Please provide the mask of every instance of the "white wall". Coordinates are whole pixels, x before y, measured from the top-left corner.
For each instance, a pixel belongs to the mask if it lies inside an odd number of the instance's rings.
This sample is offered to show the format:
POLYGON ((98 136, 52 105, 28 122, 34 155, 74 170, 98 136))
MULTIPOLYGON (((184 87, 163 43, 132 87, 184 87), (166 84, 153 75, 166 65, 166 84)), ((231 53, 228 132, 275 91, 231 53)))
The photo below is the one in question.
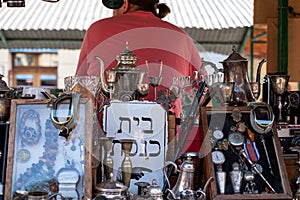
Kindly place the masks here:
POLYGON ((64 50, 62 49, 58 51, 58 67, 57 71, 58 75, 58 84, 57 88, 63 89, 64 87, 64 78, 68 76, 72 76, 75 75, 76 68, 79 57, 80 50, 64 50))

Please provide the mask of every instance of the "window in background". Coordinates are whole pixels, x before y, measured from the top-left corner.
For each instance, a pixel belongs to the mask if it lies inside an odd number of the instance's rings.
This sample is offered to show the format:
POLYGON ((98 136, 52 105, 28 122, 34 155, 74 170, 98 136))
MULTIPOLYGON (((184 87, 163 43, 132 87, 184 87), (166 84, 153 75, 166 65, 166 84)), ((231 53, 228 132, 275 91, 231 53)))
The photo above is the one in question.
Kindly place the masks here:
POLYGON ((15 79, 16 77, 16 82, 18 86, 32 86, 33 84, 33 74, 16 74, 15 79))
POLYGON ((20 87, 27 86, 47 88, 57 88, 57 75, 58 57, 57 53, 37 53, 18 52, 12 53, 13 73, 13 87, 20 87))

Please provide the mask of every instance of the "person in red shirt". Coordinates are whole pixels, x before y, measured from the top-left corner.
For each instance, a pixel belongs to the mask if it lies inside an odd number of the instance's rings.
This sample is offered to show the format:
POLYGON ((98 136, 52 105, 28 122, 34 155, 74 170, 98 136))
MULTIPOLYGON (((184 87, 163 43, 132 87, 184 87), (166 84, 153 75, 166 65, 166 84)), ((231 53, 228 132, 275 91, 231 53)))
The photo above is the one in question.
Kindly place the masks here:
MULTIPOLYGON (((160 4, 158 0, 103 0, 103 4, 107 7, 113 9, 113 16, 108 18, 102 19, 95 22, 90 26, 86 32, 83 42, 76 71, 76 75, 81 76, 100 76, 100 66, 99 61, 94 58, 98 55, 104 62, 105 70, 109 70, 117 66, 117 62, 116 57, 123 52, 127 42, 129 49, 139 58, 136 62, 136 66, 147 71, 148 75, 154 71, 160 70, 150 68, 148 73, 145 61, 161 60, 163 64, 161 86, 158 88, 166 88, 171 89, 174 84, 174 78, 190 76, 193 81, 194 71, 199 71, 201 66, 201 59, 198 51, 189 35, 180 28, 161 19, 171 12, 169 8, 166 4, 160 4)), ((181 108, 181 101, 179 97, 174 104, 175 108, 172 112, 175 112, 176 118, 180 118, 181 108)), ((146 98, 149 100, 154 100, 153 87, 146 98)))
MULTIPOLYGON (((76 71, 76 75, 100 75, 99 61, 95 60, 95 56, 101 57, 104 61, 106 70, 110 69, 117 66, 116 56, 120 53, 124 51, 126 42, 128 42, 129 48, 138 58, 136 66, 146 70, 145 61, 160 60, 163 62, 162 77, 161 86, 168 88, 172 87, 174 77, 193 76, 193 72, 201 67, 201 58, 190 36, 180 28, 161 19, 171 11, 168 6, 164 4, 159 4, 159 0, 121 0, 118 8, 113 10, 113 16, 108 18, 99 20, 93 23, 88 29, 85 35, 82 46, 76 71)), ((147 98, 153 101, 153 88, 147 98)), ((103 3, 110 8, 116 8, 105 3, 110 1, 103 0, 103 3)), ((177 118, 180 118, 180 112, 176 111, 177 118)), ((180 105, 180 101, 176 106, 178 111, 180 105)))

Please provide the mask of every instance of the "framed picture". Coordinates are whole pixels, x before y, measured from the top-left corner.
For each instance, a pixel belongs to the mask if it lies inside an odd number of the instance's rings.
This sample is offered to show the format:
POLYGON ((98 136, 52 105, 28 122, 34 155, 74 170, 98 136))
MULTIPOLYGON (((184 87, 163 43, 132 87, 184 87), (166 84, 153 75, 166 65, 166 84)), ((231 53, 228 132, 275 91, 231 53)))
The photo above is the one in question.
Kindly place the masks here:
MULTIPOLYGON (((51 119, 50 114, 52 110, 49 100, 13 99, 11 103, 11 110, 9 136, 8 154, 6 176, 4 199, 13 199, 14 196, 21 191, 29 192, 32 191, 45 191, 51 194, 58 192, 62 194, 65 198, 80 199, 92 199, 92 171, 91 167, 92 149, 92 136, 93 120, 91 120, 93 113, 93 105, 92 100, 81 98, 79 103, 75 122, 76 124, 72 131, 68 140, 59 136, 60 131, 54 125, 51 119)), ((62 102, 59 109, 61 111, 69 109, 69 103, 62 102)))
MULTIPOLYGON (((209 198, 213 200, 222 199, 250 199, 254 200, 261 199, 292 199, 292 194, 282 153, 276 127, 276 123, 270 123, 270 129, 263 129, 268 131, 263 133, 253 126, 253 114, 251 106, 230 106, 226 107, 211 107, 201 108, 201 120, 203 131, 201 131, 203 140, 203 144, 201 148, 202 157, 204 157, 204 175, 206 180, 213 176, 213 180, 210 183, 207 191, 209 198)), ((261 115, 267 124, 269 118, 265 115, 270 114, 266 110, 262 110, 261 115)))

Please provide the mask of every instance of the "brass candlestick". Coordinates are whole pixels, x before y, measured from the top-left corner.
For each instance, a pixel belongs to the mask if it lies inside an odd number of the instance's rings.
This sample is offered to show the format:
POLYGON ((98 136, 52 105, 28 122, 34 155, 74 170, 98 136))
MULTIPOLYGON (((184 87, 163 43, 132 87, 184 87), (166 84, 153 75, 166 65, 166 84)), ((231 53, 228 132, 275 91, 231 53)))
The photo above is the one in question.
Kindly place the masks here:
POLYGON ((109 180, 110 178, 110 174, 113 173, 113 160, 110 154, 111 151, 113 138, 109 137, 104 137, 102 138, 101 138, 104 150, 103 167, 104 173, 106 180, 109 180))
POLYGON ((133 144, 135 140, 131 139, 121 139, 120 141, 122 146, 122 150, 123 150, 125 154, 124 158, 122 162, 122 178, 124 185, 128 187, 129 189, 131 176, 132 170, 132 162, 131 162, 129 154, 130 154, 132 147, 133 144))

